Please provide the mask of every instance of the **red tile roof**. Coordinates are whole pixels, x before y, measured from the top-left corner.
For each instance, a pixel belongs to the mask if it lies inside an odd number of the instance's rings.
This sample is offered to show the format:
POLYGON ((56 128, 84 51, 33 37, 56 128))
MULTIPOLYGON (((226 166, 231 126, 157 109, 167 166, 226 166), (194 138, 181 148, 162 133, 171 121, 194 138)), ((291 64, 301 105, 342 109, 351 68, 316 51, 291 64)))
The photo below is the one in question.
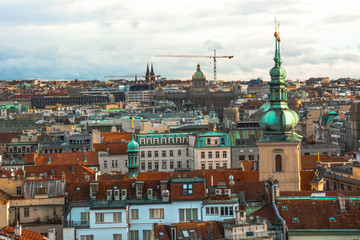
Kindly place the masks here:
POLYGON ((124 142, 128 142, 132 140, 132 133, 122 132, 124 133, 110 132, 101 132, 102 140, 103 138, 102 142, 110 143, 119 142, 117 143, 124 142))
POLYGON ((64 165, 55 165, 51 164, 51 165, 29 166, 25 166, 25 177, 30 177, 34 175, 37 177, 42 173, 43 177, 45 172, 48 178, 49 178, 52 172, 54 175, 52 176, 58 179, 62 178, 64 174, 66 181, 68 182, 79 181, 87 181, 87 177, 89 181, 91 181, 95 180, 95 171, 81 165, 77 164, 71 165, 68 164, 64 165))
POLYGON ((17 236, 13 233, 15 233, 15 229, 13 227, 9 226, 6 226, 1 229, 0 230, 0 239, 2 235, 3 236, 14 239, 25 240, 48 240, 48 238, 40 234, 24 229, 22 229, 21 234, 21 236, 17 236))
POLYGON ((127 147, 128 143, 127 142, 125 143, 107 143, 93 144, 95 151, 102 151, 109 152, 110 156, 112 154, 127 154, 127 147))
POLYGON ((312 181, 315 175, 315 171, 313 170, 309 170, 305 171, 300 171, 301 185, 301 191, 310 191, 312 190, 310 185, 309 182, 312 181))
POLYGON ((339 200, 326 200, 304 199, 296 199, 292 200, 278 200, 278 207, 280 214, 284 219, 289 229, 360 229, 360 208, 355 204, 360 203, 357 199, 354 204, 350 204, 349 200, 345 200, 346 211, 341 211, 339 205, 339 200), (299 222, 293 222, 294 217, 298 218, 299 222), (288 210, 281 210, 282 206, 286 206, 288 210), (335 221, 330 221, 331 216, 335 218, 335 221))
POLYGON ((22 132, 3 132, 5 133, 0 133, 0 143, 10 143, 12 139, 22 134, 22 132))
POLYGON ((12 196, 7 193, 4 191, 0 190, 0 204, 3 205, 8 203, 11 198, 12 200, 12 196))
POLYGON ((50 164, 58 165, 65 164, 70 165, 74 165, 81 164, 89 166, 95 166, 99 165, 99 163, 98 152, 70 152, 68 153, 47 153, 39 155, 36 161, 36 165, 52 165, 50 164), (49 164, 49 157, 51 161, 49 164), (85 161, 86 158, 86 163, 85 161))
MULTIPOLYGON (((189 230, 193 230, 196 232, 188 232, 192 239, 224 239, 224 233, 222 228, 220 227, 216 221, 206 221, 202 222, 187 222, 175 223, 171 224, 171 226, 176 226, 177 233, 176 233, 178 238, 184 238, 182 234, 182 231, 189 230)), ((154 227, 154 234, 156 239, 170 239, 170 225, 160 225, 155 224, 154 227), (165 238, 161 238, 159 234, 159 232, 164 232, 165 236, 165 238)))
MULTIPOLYGON (((318 160, 318 155, 302 155, 301 158, 301 169, 304 170, 311 169, 315 169, 316 167, 316 163, 318 160)), ((319 158, 320 158, 320 162, 324 163, 333 162, 348 162, 348 160, 344 158, 340 157, 333 157, 326 155, 320 155, 319 158)))

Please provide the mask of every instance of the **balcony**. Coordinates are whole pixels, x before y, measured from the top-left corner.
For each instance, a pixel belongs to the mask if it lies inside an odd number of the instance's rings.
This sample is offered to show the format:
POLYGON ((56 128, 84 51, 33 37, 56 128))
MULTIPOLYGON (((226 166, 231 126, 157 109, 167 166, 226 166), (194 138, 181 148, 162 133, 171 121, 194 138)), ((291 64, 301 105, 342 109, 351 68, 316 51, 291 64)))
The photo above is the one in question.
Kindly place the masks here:
POLYGON ((65 221, 64 223, 64 227, 68 227, 83 228, 89 228, 90 226, 90 221, 82 220, 84 221, 65 221))

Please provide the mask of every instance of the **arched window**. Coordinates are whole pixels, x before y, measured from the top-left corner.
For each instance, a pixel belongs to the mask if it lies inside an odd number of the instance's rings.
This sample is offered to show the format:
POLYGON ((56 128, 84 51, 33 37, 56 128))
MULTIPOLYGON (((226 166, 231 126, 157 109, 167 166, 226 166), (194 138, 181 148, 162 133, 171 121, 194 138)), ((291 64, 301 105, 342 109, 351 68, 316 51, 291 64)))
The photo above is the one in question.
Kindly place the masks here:
POLYGON ((277 154, 279 155, 276 155, 275 160, 275 166, 276 164, 275 168, 276 166, 276 172, 281 172, 282 170, 282 159, 281 155, 277 154))

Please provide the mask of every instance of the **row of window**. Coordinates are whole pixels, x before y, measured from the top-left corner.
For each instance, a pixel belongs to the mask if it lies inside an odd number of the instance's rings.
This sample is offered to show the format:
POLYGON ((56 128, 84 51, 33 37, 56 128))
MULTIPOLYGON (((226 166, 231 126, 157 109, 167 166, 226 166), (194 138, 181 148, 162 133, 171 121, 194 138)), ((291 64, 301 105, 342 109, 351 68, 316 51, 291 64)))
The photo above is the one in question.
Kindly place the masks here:
POLYGON ((188 142, 188 138, 186 137, 176 137, 176 139, 175 139, 172 137, 168 138, 150 138, 144 139, 146 138, 140 138, 140 143, 141 145, 146 144, 150 145, 151 144, 159 144, 159 143, 163 144, 167 144, 182 143, 187 144, 188 142))
MULTIPOLYGON (((145 156, 145 151, 140 151, 140 156, 141 158, 145 158, 146 155, 149 158, 153 157, 153 152, 151 151, 147 151, 147 153, 145 156)), ((166 150, 162 150, 161 153, 161 157, 167 157, 167 152, 166 150)), ((169 150, 169 155, 170 157, 174 157, 175 155, 175 151, 173 150, 169 150)), ((154 156, 155 158, 160 157, 159 155, 159 151, 154 151, 154 156)), ((182 156, 182 150, 178 149, 180 150, 177 150, 177 156, 182 156)), ((190 150, 186 149, 186 156, 189 156, 189 151, 190 150)))
MULTIPOLYGON (((212 151, 208 151, 208 157, 209 159, 213 158, 213 153, 212 151)), ((215 158, 220 158, 220 151, 215 151, 215 158)), ((225 158, 227 158, 227 151, 223 151, 222 153, 222 157, 225 158)), ((201 158, 204 159, 206 154, 204 153, 206 152, 201 152, 201 158)))
MULTIPOLYGON (((118 166, 118 160, 111 160, 111 168, 117 168, 118 166)), ((104 170, 106 168, 108 168, 108 160, 104 160, 103 165, 104 170)))
MULTIPOLYGON (((232 206, 224 206, 220 207, 206 207, 206 215, 216 215, 225 216, 233 216, 234 210, 232 206)), ((179 209, 179 221, 181 222, 194 220, 198 220, 198 208, 187 208, 185 209, 179 209)), ((164 219, 165 217, 164 208, 153 208, 149 210, 149 219, 164 219)), ((183 195, 193 195, 193 188, 192 184, 183 184, 183 195)), ((118 223, 122 223, 122 212, 112 212, 112 222, 118 223)), ((95 213, 95 223, 99 224, 101 223, 105 223, 105 213, 95 213)), ((133 220, 139 220, 139 209, 130 209, 130 218, 133 220)), ((89 221, 89 215, 86 211, 86 213, 81 213, 81 220, 85 222, 89 221)))
MULTIPOLYGON (((139 230, 131 230, 129 235, 130 239, 128 240, 139 240, 139 230)), ((150 240, 151 238, 151 230, 143 230, 143 240, 150 240)), ((92 235, 82 235, 80 239, 81 240, 94 240, 94 236, 92 235)), ((122 234, 113 234, 113 240, 122 240, 122 234)), ((123 239, 127 239, 127 237, 126 237, 123 239)))
MULTIPOLYGON (((255 155, 248 155, 248 160, 255 160, 255 155)), ((239 160, 246 160, 246 156, 244 155, 239 155, 239 160)))
MULTIPOLYGON (((225 143, 225 138, 223 137, 219 139, 221 140, 220 141, 223 146, 225 143)), ((207 145, 211 145, 211 138, 207 138, 206 141, 207 139, 207 145)), ((219 143, 218 144, 218 139, 214 139, 213 143, 214 145, 218 145, 219 143)))
MULTIPOLYGON (((220 162, 216 162, 214 166, 213 162, 208 162, 208 169, 214 169, 215 166, 215 169, 221 167, 221 163, 220 162)), ((201 169, 204 169, 202 170, 206 169, 206 163, 202 162, 201 165, 201 169)), ((228 166, 227 167, 227 162, 223 162, 222 165, 223 168, 227 168, 228 166)))
MULTIPOLYGON (((171 160, 168 163, 166 160, 161 162, 161 169, 165 170, 168 169, 174 169, 175 167, 175 161, 171 160)), ((147 161, 147 170, 158 170, 160 162, 158 161, 153 161, 155 162, 149 161, 147 161)), ((145 161, 141 161, 140 166, 142 171, 145 171, 146 169, 146 163, 145 161)), ((176 164, 176 168, 181 168, 185 167, 184 165, 183 167, 183 162, 181 161, 177 161, 176 164)), ((186 164, 186 168, 190 168, 190 160, 186 160, 186 164)))

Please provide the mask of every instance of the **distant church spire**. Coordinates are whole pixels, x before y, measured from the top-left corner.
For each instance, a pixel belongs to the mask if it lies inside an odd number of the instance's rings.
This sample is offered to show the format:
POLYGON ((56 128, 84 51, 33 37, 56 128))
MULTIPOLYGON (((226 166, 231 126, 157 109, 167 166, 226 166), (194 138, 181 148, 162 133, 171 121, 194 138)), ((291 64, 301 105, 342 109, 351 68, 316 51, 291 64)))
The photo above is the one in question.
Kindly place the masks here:
POLYGON ((145 80, 148 81, 149 81, 150 78, 148 77, 150 76, 149 67, 148 63, 147 62, 147 67, 145 76, 145 80))
POLYGON ((151 63, 151 68, 150 77, 151 81, 155 81, 155 75, 153 67, 153 63, 151 63))

